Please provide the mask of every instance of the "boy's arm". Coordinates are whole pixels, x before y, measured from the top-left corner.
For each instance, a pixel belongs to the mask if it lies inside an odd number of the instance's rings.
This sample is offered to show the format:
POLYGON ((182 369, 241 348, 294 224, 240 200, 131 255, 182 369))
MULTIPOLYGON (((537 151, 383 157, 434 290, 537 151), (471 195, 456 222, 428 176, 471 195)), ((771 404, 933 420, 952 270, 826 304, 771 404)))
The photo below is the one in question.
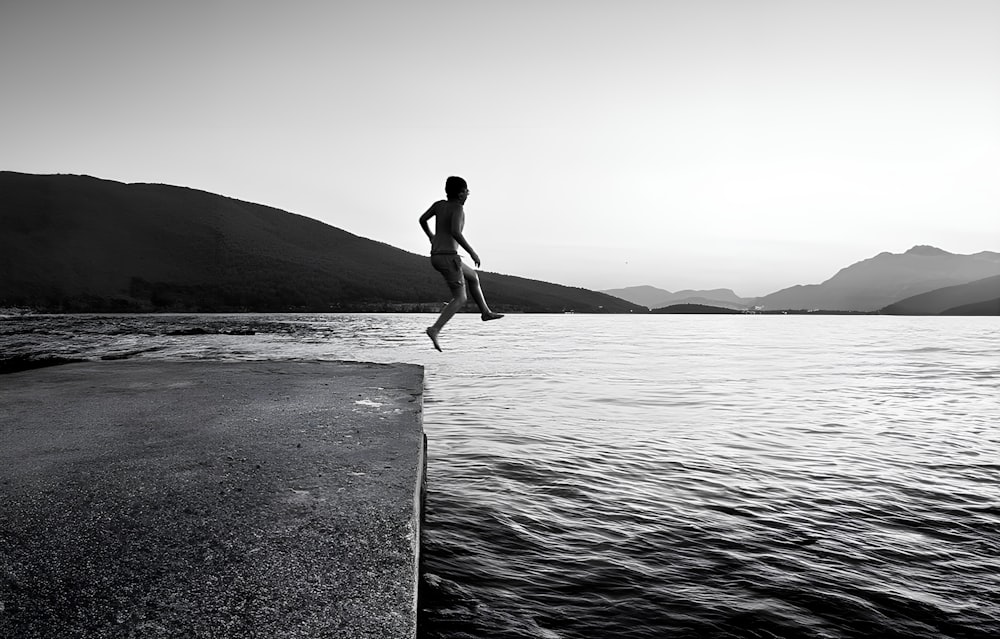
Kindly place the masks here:
POLYGON ((428 221, 435 215, 434 210, 436 205, 432 205, 425 213, 420 216, 419 221, 421 227, 431 242, 433 242, 434 236, 428 225, 428 221))
POLYGON ((452 235, 458 244, 467 251, 470 257, 478 268, 481 263, 478 255, 472 248, 464 237, 462 230, 464 223, 464 211, 460 206, 452 217, 452 235))

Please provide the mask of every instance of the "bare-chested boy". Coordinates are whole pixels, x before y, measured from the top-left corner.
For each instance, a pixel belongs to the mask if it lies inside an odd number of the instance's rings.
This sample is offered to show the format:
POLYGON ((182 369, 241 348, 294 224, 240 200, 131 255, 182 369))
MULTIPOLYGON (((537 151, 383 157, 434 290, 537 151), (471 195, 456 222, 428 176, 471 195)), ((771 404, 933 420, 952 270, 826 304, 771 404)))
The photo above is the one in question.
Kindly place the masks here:
POLYGON ((426 332, 437 350, 442 351, 438 342, 438 334, 455 313, 462 308, 468 299, 467 286, 480 310, 482 320, 487 321, 502 318, 502 314, 491 312, 485 300, 477 273, 472 267, 462 262, 458 254, 459 246, 467 252, 478 268, 481 262, 478 255, 469 244, 462 233, 464 227, 465 217, 463 206, 469 195, 466 180, 453 176, 447 178, 445 187, 447 199, 436 202, 419 218, 420 225, 431 241, 431 262, 434 268, 442 274, 452 293, 453 297, 443 310, 434 325, 427 328, 426 332), (432 216, 436 218, 435 233, 431 233, 428 222, 432 216))

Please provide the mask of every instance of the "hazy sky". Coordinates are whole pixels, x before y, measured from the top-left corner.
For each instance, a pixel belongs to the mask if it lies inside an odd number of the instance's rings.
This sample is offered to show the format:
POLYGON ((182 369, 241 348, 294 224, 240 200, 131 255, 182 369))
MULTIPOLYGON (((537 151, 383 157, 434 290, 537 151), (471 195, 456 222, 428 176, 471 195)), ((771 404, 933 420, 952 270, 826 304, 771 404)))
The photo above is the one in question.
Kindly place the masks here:
POLYGON ((444 178, 457 173, 470 181, 466 234, 488 270, 594 289, 648 284, 668 289, 728 287, 747 297, 829 278, 841 267, 884 251, 901 252, 916 244, 931 244, 958 254, 1000 249, 1000 2, 956 0, 614 0, 421 2, 197 0, 26 0, 0 5, 0 169, 37 173, 78 173, 127 182, 158 182, 192 187, 286 209, 419 254, 428 250, 416 218, 443 193, 444 178))

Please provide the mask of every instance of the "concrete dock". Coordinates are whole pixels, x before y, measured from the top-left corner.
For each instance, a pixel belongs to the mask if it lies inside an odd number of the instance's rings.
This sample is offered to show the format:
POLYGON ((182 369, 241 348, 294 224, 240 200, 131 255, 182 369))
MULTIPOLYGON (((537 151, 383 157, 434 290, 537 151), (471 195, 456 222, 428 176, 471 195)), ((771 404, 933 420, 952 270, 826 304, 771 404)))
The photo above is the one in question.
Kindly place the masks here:
POLYGON ((362 638, 409 638, 415 636, 421 502, 425 466, 422 409, 423 370, 420 366, 330 362, 131 361, 81 363, 0 375, 0 637, 25 639, 61 637, 362 638))

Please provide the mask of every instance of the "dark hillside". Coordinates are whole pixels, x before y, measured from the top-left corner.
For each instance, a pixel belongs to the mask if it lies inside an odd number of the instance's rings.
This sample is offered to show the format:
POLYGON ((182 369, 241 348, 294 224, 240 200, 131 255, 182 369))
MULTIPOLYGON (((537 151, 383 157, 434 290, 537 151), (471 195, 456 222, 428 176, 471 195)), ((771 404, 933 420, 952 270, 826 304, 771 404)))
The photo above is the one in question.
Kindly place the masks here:
MULTIPOLYGON (((233 310, 401 310, 424 304, 437 309, 448 291, 424 257, 364 238, 315 220, 276 209, 187 188, 153 184, 126 184, 83 176, 47 176, 0 172, 0 304, 66 311, 233 310)), ((628 312, 639 307, 600 293, 502 275, 486 274, 491 304, 499 309, 556 312, 569 308, 584 312, 628 312)))
POLYGON ((655 314, 741 314, 742 311, 732 309, 701 304, 694 304, 686 303, 684 304, 677 304, 661 308, 653 309, 651 312, 655 314))
POLYGON ((1000 275, 977 280, 964 284, 942 288, 907 298, 883 308, 881 312, 885 314, 918 315, 952 314, 993 315, 1000 314, 995 311, 991 313, 973 312, 970 308, 985 302, 984 309, 989 310, 989 303, 1000 296, 1000 275), (950 309, 964 308, 971 307, 958 313, 949 313, 950 309))
POLYGON ((952 316, 1000 316, 1000 298, 959 306, 942 311, 941 315, 952 316))

